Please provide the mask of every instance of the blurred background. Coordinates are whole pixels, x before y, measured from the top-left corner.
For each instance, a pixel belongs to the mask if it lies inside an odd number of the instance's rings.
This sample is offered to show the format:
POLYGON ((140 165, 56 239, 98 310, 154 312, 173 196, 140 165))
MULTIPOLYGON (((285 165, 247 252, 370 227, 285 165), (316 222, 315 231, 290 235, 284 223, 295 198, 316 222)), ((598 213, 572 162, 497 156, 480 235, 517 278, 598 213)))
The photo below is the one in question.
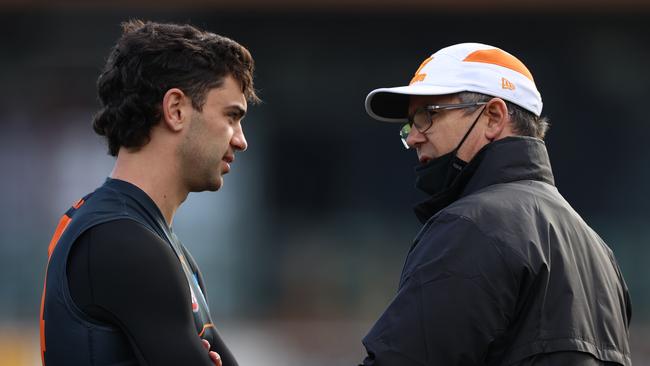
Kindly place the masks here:
POLYGON ((366 115, 363 105, 366 94, 375 87, 405 85, 423 60, 438 49, 459 42, 474 41, 498 46, 516 55, 531 69, 553 126, 546 139, 559 191, 614 250, 631 292, 633 304, 632 344, 634 365, 650 365, 650 231, 649 218, 650 156, 648 106, 650 99, 650 4, 646 1, 493 0, 488 3, 475 0, 326 1, 194 0, 179 4, 169 1, 76 2, 17 0, 0 2, 0 166, 2 170, 0 228, 0 365, 39 365, 38 315, 49 241, 60 216, 73 202, 102 183, 114 164, 103 141, 92 132, 91 119, 98 106, 94 83, 120 31, 119 22, 131 18, 188 23, 234 39, 249 48, 258 63, 255 82, 264 103, 250 108, 244 126, 250 148, 239 156, 219 193, 192 194, 176 215, 174 229, 199 262, 207 282, 213 318, 242 365, 355 365, 365 356, 361 340, 394 295, 404 257, 419 226, 411 207, 426 197, 414 188, 415 153, 401 147, 397 126, 375 122, 366 115))

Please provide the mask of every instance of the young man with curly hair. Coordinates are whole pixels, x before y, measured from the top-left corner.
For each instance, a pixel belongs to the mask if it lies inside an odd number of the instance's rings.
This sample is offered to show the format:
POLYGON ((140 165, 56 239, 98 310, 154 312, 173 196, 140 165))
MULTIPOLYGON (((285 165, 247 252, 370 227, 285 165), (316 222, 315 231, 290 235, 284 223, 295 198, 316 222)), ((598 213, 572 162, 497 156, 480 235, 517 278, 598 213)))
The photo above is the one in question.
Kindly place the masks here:
POLYGON ((49 257, 41 310, 41 348, 44 365, 220 365, 229 366, 237 363, 217 332, 210 317, 203 281, 197 265, 171 229, 174 213, 190 192, 217 191, 223 184, 223 175, 229 172, 236 153, 248 148, 241 124, 249 102, 258 102, 253 86, 254 61, 248 51, 233 40, 186 25, 165 24, 135 20, 123 23, 123 33, 111 53, 97 84, 101 109, 94 118, 93 129, 107 139, 109 153, 117 158, 114 169, 103 185, 74 204, 61 219, 48 250, 49 257))

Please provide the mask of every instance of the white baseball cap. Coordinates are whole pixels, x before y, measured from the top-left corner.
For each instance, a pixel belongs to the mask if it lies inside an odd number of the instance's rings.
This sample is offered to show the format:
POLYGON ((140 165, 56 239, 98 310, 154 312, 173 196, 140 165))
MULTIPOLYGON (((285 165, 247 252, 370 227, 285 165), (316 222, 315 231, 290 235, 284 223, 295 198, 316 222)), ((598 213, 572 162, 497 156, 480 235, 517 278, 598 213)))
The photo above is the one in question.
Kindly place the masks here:
POLYGON ((478 43, 461 43, 441 49, 422 62, 408 86, 375 89, 366 96, 365 106, 367 113, 372 117, 380 121, 406 123, 410 95, 444 95, 467 91, 480 93, 504 99, 540 116, 543 104, 531 73, 523 63, 512 55, 496 47, 478 43))

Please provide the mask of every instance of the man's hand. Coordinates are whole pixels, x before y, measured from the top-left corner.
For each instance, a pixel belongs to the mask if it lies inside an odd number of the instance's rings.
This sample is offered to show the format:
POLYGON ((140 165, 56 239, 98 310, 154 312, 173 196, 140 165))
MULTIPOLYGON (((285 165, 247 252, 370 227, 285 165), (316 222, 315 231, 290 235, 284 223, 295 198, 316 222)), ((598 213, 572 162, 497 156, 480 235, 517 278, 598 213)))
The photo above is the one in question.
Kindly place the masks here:
POLYGON ((202 339, 202 343, 205 348, 208 352, 210 357, 216 366, 222 366, 222 363, 220 357, 217 353, 213 351, 209 351, 210 347, 210 345, 208 341, 202 339))

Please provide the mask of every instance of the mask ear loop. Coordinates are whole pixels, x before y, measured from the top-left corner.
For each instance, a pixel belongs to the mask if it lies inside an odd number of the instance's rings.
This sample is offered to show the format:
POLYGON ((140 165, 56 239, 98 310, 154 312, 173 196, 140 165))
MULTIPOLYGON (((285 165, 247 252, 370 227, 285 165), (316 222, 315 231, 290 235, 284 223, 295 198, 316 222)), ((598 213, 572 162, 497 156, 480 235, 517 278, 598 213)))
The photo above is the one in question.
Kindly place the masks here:
POLYGON ((481 111, 472 124, 470 128, 466 133, 460 142, 454 150, 456 152, 457 152, 464 142, 471 132, 478 121, 484 110, 485 110, 486 106, 484 106, 481 111))

